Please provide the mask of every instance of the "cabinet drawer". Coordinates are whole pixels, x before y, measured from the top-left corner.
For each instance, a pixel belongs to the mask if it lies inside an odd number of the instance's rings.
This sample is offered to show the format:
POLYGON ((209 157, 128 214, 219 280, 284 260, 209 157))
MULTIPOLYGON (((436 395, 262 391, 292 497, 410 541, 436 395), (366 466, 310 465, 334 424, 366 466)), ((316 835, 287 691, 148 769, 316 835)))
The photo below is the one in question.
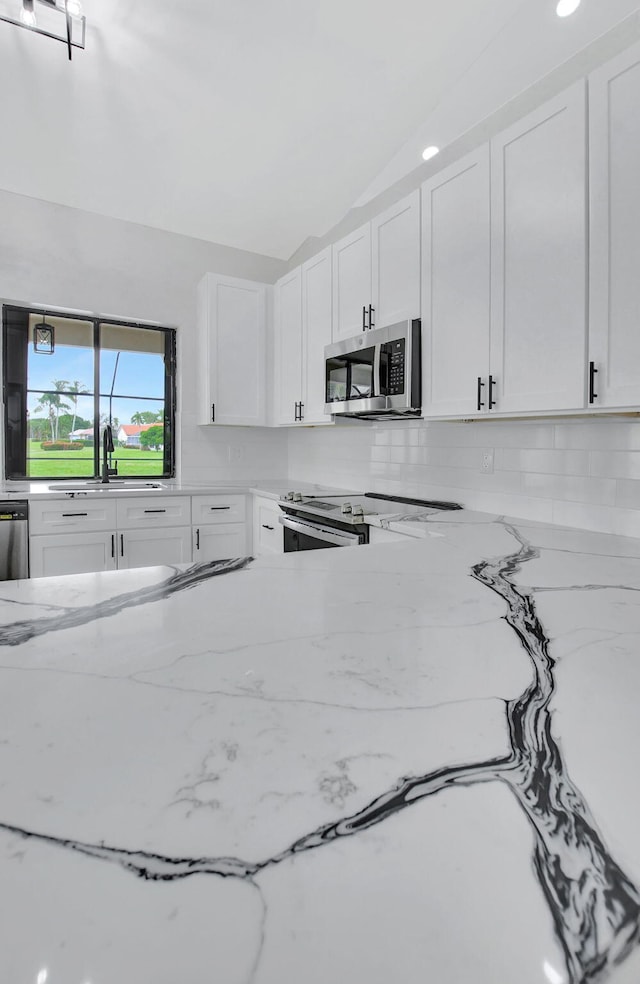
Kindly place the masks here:
POLYGON ((228 523, 244 523, 246 514, 246 495, 240 494, 236 495, 216 495, 196 496, 192 497, 192 519, 193 525, 228 523))
POLYGON ((30 534, 112 530, 116 524, 116 501, 111 499, 92 499, 82 498, 63 500, 31 500, 29 507, 29 527, 30 534))
POLYGON ((191 525, 191 519, 190 496, 147 496, 117 500, 117 523, 118 529, 133 529, 137 528, 191 525))

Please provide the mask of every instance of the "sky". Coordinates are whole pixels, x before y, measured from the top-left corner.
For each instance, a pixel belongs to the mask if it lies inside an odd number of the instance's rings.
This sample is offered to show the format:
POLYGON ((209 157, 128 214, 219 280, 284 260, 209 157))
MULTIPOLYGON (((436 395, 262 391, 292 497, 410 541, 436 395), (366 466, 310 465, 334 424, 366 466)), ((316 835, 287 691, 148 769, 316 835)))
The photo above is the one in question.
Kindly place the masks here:
MULTIPOLYGON (((132 415, 139 411, 157 411, 164 407, 164 365, 162 356, 148 353, 122 352, 118 363, 112 406, 112 416, 119 419, 120 424, 130 423, 132 415), (153 401, 141 399, 130 399, 131 396, 154 397, 153 401)), ((54 390, 53 380, 66 380, 72 384, 76 381, 92 393, 94 376, 93 351, 76 346, 56 345, 53 355, 34 353, 30 343, 28 358, 28 390, 54 390)), ((101 413, 107 413, 117 353, 111 350, 101 352, 101 393, 108 395, 101 397, 101 413)), ((77 406, 77 415, 89 420, 93 419, 93 397, 79 396, 77 406)), ((30 393, 27 401, 30 417, 46 417, 46 411, 36 408, 40 394, 30 393)), ((67 397, 64 401, 73 407, 72 401, 67 397)))

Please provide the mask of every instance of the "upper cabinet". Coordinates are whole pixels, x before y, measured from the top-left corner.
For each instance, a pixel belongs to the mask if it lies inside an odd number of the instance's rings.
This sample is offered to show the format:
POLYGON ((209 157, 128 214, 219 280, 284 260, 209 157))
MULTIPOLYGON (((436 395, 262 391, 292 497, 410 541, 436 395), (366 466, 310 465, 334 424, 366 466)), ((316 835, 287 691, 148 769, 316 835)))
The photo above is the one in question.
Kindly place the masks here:
POLYGON ((324 413, 324 347, 330 343, 332 334, 331 246, 288 274, 275 284, 275 298, 274 307, 276 423, 282 425, 332 423, 332 417, 324 413))
POLYGON ((490 153, 488 144, 433 177, 422 187, 422 244, 423 266, 422 302, 423 361, 423 407, 425 415, 472 415, 482 411, 483 391, 489 372, 490 330, 490 153))
POLYGON ((384 326, 419 316, 420 304, 420 198, 418 190, 333 246, 333 340, 351 337, 361 331, 384 326))
POLYGON ((492 225, 492 277, 491 370, 495 408, 498 412, 545 411, 583 408, 585 400, 586 293, 587 250, 586 219, 586 88, 582 81, 540 108, 491 141, 492 225))
POLYGON ((266 326, 266 296, 267 288, 265 284, 208 273, 198 286, 199 357, 201 361, 200 392, 200 423, 234 425, 257 426, 266 424, 265 384, 266 380, 265 346, 266 326))
POLYGON ((585 395, 586 297, 586 104, 584 83, 580 83, 522 120, 478 150, 433 178, 423 186, 423 240, 424 414, 466 416, 488 413, 525 413, 584 408, 585 395))
POLYGON ((288 424, 298 421, 302 389, 302 281, 301 268, 298 267, 276 283, 274 295, 275 386, 275 419, 277 424, 288 424))
POLYGON ((640 172, 640 46, 634 46, 593 73, 589 80, 590 126, 590 206, 591 210, 590 255, 589 404, 595 407, 627 407, 640 405, 640 172))

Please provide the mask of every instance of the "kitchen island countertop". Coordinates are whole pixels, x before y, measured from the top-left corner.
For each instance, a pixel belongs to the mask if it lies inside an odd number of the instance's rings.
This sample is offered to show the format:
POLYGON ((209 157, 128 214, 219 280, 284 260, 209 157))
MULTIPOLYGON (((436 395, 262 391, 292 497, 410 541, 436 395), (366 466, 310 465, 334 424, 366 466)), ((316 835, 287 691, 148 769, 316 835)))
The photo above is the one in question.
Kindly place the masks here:
POLYGON ((389 984, 592 984, 636 984, 640 977, 640 863, 638 761, 640 750, 640 541, 462 512, 416 517, 422 538, 352 550, 321 550, 264 558, 5 583, 0 592, 0 862, 4 901, 0 932, 1 981, 55 984, 389 984))

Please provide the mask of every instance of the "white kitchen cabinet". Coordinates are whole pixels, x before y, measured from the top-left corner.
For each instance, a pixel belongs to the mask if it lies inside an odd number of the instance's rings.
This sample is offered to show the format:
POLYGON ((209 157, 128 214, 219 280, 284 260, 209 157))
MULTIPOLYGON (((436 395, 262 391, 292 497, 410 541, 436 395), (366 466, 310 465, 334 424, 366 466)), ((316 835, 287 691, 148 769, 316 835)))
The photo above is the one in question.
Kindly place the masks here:
POLYGON ((224 524, 217 526, 201 526, 193 528, 193 558, 195 562, 206 562, 244 557, 248 554, 246 528, 245 524, 224 524))
POLYGON ((302 361, 302 422, 308 424, 333 424, 332 416, 325 413, 325 373, 324 350, 332 341, 332 247, 327 248, 302 265, 303 356, 302 361))
POLYGON ((170 565, 190 562, 192 558, 191 534, 189 527, 163 527, 158 528, 142 529, 131 529, 118 533, 118 569, 126 569, 162 565, 170 565))
POLYGON ((191 562, 191 501, 189 496, 136 496, 110 499, 105 492, 99 499, 84 497, 67 500, 35 500, 30 503, 30 576, 35 577, 191 562))
POLYGON ((282 514, 277 501, 263 496, 254 496, 253 507, 253 552, 255 556, 274 554, 280 554, 284 552, 284 528, 278 519, 282 514))
POLYGON ((368 305, 372 303, 371 298, 371 224, 367 223, 332 246, 333 286, 333 341, 351 337, 366 328, 368 324, 368 305))
POLYGON ((332 324, 331 319, 332 302, 331 293, 331 248, 329 247, 285 276, 275 285, 275 366, 276 422, 281 425, 324 424, 332 423, 332 417, 324 413, 324 347, 331 343, 332 324))
POLYGON ((640 404, 640 230, 640 47, 636 45, 596 70, 589 78, 590 159, 590 301, 589 359, 595 371, 590 402, 595 407, 636 407, 640 404))
POLYGON ((482 410, 489 371, 490 337, 491 212, 490 207, 490 150, 488 143, 434 176, 422 186, 422 236, 423 282, 422 286, 423 408, 425 416, 474 415, 482 410), (478 388, 478 377, 485 385, 478 388))
POLYGON ((351 337, 361 331, 419 317, 420 307, 420 192, 415 191, 333 246, 333 340, 351 337))
POLYGON ((371 224, 372 264, 372 291, 373 323, 369 327, 382 327, 419 317, 420 311, 421 262, 420 221, 420 191, 415 192, 396 203, 374 219, 371 224))
POLYGON ((117 567, 116 531, 107 532, 94 531, 90 532, 30 535, 30 577, 42 577, 113 570, 117 567))
POLYGON ((206 424, 257 426, 266 424, 266 304, 267 288, 265 284, 207 273, 200 283, 198 289, 198 359, 200 366, 199 423, 206 424))
POLYGON ((192 497, 192 536, 193 560, 199 562, 206 562, 246 556, 249 552, 246 518, 246 496, 241 494, 221 495, 206 494, 192 497))
POLYGON ((298 267, 276 283, 274 295, 276 390, 276 423, 283 425, 292 424, 299 420, 302 397, 303 345, 302 306, 302 269, 298 267))
POLYGON ((586 165, 586 89, 582 80, 508 129, 491 141, 492 231, 491 349, 490 362, 496 413, 582 409, 585 402, 586 298, 586 165))

